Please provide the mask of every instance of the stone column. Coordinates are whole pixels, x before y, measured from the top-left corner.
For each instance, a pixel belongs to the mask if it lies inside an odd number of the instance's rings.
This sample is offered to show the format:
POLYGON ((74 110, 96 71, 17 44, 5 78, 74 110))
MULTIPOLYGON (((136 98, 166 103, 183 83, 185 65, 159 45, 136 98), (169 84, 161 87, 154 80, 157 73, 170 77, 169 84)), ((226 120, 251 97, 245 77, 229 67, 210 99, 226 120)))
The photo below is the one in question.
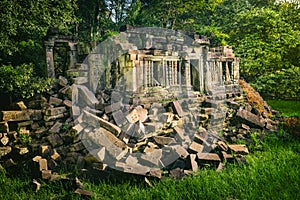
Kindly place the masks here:
POLYGON ((47 73, 49 78, 54 78, 55 76, 54 58, 53 50, 54 46, 54 41, 52 40, 45 42, 46 50, 46 57, 47 73))
POLYGON ((223 76, 222 62, 220 62, 216 61, 218 65, 219 69, 219 81, 221 85, 225 84, 222 82, 224 81, 223 78, 224 74, 223 76))
POLYGON ((228 61, 226 61, 226 79, 227 85, 230 81, 230 73, 228 63, 228 61))
POLYGON ((187 60, 185 62, 185 69, 186 81, 186 85, 187 89, 191 89, 191 81, 190 66, 190 62, 191 61, 187 60))
POLYGON ((77 63, 78 52, 77 51, 77 43, 73 42, 68 42, 68 44, 70 48, 70 60, 69 69, 70 69, 74 68, 76 63, 77 63))

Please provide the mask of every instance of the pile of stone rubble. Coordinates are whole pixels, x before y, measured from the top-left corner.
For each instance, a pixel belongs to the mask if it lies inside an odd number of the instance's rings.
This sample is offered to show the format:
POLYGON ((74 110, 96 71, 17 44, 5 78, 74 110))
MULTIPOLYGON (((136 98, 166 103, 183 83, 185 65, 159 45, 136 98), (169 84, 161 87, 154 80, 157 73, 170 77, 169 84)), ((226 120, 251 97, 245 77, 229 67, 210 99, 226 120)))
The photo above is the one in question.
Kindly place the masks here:
POLYGON ((51 91, 26 103, 18 102, 9 110, 1 111, 0 126, 0 163, 2 167, 7 168, 26 162, 33 164, 43 179, 56 179, 58 176, 57 172, 66 165, 75 167, 79 169, 108 170, 112 168, 127 173, 158 177, 169 176, 178 178, 195 172, 203 167, 211 166, 220 171, 226 162, 245 162, 245 155, 249 153, 248 147, 251 143, 251 133, 257 133, 275 131, 278 122, 272 120, 269 116, 279 114, 264 103, 264 113, 259 110, 248 102, 246 96, 241 92, 224 99, 215 100, 213 95, 202 95, 198 94, 192 97, 186 97, 179 98, 168 96, 168 90, 161 88, 156 88, 158 93, 153 93, 151 97, 123 93, 119 91, 99 91, 95 94, 83 85, 71 85, 67 79, 61 76, 56 81, 51 91))

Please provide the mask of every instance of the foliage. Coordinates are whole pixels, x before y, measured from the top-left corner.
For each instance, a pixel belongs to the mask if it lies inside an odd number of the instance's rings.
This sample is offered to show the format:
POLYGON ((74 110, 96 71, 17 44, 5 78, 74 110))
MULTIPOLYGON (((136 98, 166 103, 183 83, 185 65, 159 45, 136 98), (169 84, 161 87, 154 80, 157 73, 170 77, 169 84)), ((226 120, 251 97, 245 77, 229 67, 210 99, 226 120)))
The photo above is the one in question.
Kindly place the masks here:
POLYGON ((253 85, 256 90, 262 94, 270 98, 274 98, 274 97, 282 99, 290 99, 288 98, 300 99, 300 67, 293 67, 286 69, 278 70, 273 73, 268 74, 259 76, 256 81, 253 85))
POLYGON ((65 0, 67 1, 54 0, 50 1, 46 0, 21 0, 23 1, 15 0, 2 0, 0 3, 0 25, 0 64, 5 64, 20 65, 24 63, 34 63, 37 68, 41 70, 41 65, 45 65, 44 50, 44 41, 48 31, 51 28, 55 28, 64 33, 70 33, 71 30, 76 19, 74 16, 74 11, 76 8, 75 0, 65 0))
POLYGON ((49 89, 52 82, 52 79, 47 79, 34 76, 33 71, 33 65, 31 64, 23 64, 23 65, 15 67, 14 67, 10 65, 5 65, 0 67, 0 92, 11 96, 17 98, 29 98, 36 94, 38 94, 46 91, 49 89))

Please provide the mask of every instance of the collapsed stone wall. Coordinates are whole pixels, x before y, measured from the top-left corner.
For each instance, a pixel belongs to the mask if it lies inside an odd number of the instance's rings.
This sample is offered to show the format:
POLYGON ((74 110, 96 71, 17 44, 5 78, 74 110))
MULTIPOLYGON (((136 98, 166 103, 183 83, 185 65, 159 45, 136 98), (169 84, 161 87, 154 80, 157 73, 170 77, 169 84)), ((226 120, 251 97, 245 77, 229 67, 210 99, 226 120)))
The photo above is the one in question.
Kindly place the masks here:
POLYGON ((28 162, 34 165, 44 179, 56 179, 58 170, 67 165, 80 169, 107 170, 113 168, 128 173, 159 177, 170 175, 177 178, 195 172, 200 168, 210 166, 219 170, 223 168, 225 162, 245 162, 244 155, 250 153, 248 148, 253 142, 250 137, 252 132, 260 133, 264 132, 275 131, 278 121, 270 119, 271 114, 276 116, 277 112, 272 110, 264 101, 265 112, 259 112, 256 107, 248 102, 246 94, 232 95, 225 99, 214 98, 213 94, 180 99, 166 98, 168 92, 161 88, 157 88, 156 98, 149 101, 133 101, 131 96, 114 91, 99 91, 95 94, 83 85, 77 85, 73 84, 63 77, 59 77, 50 92, 25 104, 21 102, 16 103, 13 110, 1 111, 0 132, 0 163, 2 167, 7 168, 28 162))

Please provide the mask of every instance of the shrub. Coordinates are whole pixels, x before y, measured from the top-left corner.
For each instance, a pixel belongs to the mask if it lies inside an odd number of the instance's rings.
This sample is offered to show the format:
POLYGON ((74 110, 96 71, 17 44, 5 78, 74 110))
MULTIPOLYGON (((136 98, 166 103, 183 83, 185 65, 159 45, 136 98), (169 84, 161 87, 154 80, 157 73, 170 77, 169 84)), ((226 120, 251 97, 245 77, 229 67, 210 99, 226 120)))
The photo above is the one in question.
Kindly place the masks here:
POLYGON ((15 67, 10 65, 4 65, 0 67, 0 93, 8 95, 13 98, 19 99, 20 98, 24 98, 26 99, 38 94, 42 93, 49 90, 53 80, 51 79, 34 76, 33 69, 33 64, 24 64, 15 67))

